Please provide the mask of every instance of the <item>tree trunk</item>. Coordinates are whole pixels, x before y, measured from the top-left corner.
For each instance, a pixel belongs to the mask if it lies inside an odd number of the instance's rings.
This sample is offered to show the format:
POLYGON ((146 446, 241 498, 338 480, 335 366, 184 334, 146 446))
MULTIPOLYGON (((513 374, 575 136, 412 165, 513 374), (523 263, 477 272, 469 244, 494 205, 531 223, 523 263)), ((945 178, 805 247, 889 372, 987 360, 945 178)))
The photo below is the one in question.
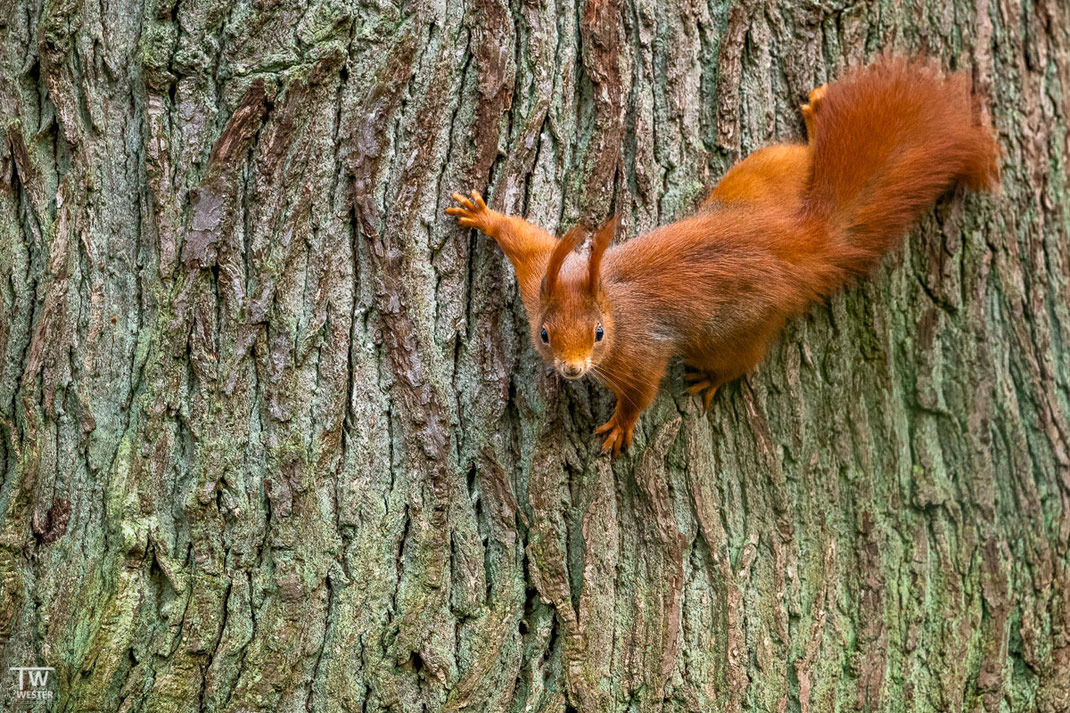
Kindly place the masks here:
POLYGON ((1070 231, 1067 157, 1070 104, 1070 10, 1059 1, 669 3, 589 0, 585 3, 349 3, 339 0, 136 2, 0 0, 0 468, 0 703, 17 706, 15 666, 54 666, 48 711, 1046 711, 1070 710, 1070 231), (685 215, 733 161, 768 142, 802 136, 798 106, 810 89, 883 50, 924 51, 972 74, 1004 147, 1002 195, 946 197, 877 274, 794 322, 758 371, 722 390, 708 415, 684 394, 677 364, 654 407, 641 417, 631 453, 611 464, 590 431, 611 414, 612 396, 598 385, 558 381, 537 361, 510 268, 495 244, 442 215, 452 190, 481 189, 494 207, 557 230, 620 210, 628 237, 685 215))

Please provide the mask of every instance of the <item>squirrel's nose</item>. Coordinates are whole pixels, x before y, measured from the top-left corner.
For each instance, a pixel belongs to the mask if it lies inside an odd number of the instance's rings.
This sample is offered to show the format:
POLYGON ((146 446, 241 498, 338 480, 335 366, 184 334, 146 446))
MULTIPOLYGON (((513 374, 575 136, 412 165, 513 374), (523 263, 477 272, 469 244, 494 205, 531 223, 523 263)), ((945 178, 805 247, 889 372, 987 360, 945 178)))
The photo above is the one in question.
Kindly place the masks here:
POLYGON ((572 379, 581 377, 585 372, 585 368, 583 364, 565 363, 561 363, 559 366, 559 370, 564 377, 572 379))

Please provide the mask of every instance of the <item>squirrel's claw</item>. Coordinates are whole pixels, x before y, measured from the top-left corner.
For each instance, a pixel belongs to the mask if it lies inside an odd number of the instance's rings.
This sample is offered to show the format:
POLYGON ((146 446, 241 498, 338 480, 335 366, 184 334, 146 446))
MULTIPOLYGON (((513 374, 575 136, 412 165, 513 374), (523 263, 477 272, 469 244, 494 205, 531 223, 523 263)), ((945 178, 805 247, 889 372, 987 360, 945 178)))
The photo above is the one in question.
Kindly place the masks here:
POLYGON ((602 453, 609 453, 615 459, 622 450, 628 449, 631 445, 633 438, 634 423, 626 426, 619 425, 615 417, 594 430, 596 435, 608 434, 605 439, 601 448, 602 453))
POLYGON ((706 390, 703 396, 704 410, 708 412, 709 411, 714 397, 718 389, 717 385, 710 385, 706 390))
POLYGON ((718 386, 712 383, 707 378, 692 384, 687 388, 689 394, 701 397, 703 402, 704 410, 709 411, 713 399, 717 391, 718 386))
POLYGON ((491 223, 492 211, 489 210, 480 194, 473 190, 469 197, 456 192, 450 196, 458 205, 447 207, 444 212, 448 215, 455 217, 461 227, 474 228, 486 232, 491 223))
POLYGON ((690 382, 686 390, 691 395, 699 396, 703 402, 704 410, 709 411, 713 399, 720 385, 713 375, 704 371, 690 368, 684 374, 685 381, 690 382))
POLYGON ((808 103, 802 105, 800 109, 804 116, 808 120, 808 124, 814 120, 827 91, 827 84, 823 84, 810 92, 808 99, 808 103))
POLYGON ((827 91, 827 84, 823 84, 810 92, 807 103, 800 106, 800 110, 803 116, 806 127, 809 140, 812 144, 816 139, 816 129, 817 113, 827 91))
POLYGON ((822 84, 811 91, 809 95, 809 103, 815 112, 818 110, 820 104, 824 98, 828 88, 828 84, 822 84))

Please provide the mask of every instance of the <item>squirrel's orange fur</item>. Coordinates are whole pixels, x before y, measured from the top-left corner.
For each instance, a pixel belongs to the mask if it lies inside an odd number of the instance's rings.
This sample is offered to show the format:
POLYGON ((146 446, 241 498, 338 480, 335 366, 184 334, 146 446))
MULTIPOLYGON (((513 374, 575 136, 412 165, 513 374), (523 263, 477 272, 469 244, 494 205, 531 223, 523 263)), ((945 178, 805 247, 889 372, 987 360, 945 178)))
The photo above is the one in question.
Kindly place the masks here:
POLYGON ((577 228, 559 241, 529 222, 488 209, 478 194, 452 196, 460 206, 446 209, 462 226, 478 228, 496 240, 514 266, 537 350, 568 379, 590 373, 614 391, 618 399, 613 417, 595 432, 606 435, 603 448, 615 454, 630 444, 636 418, 654 399, 670 358, 683 356, 693 392, 701 395, 707 408, 719 386, 750 371, 759 363, 787 318, 870 270, 944 191, 960 182, 974 189, 993 188, 998 180, 998 148, 991 131, 981 123, 965 75, 944 76, 928 63, 884 58, 810 94, 810 103, 802 107, 810 143, 777 145, 759 150, 731 168, 693 216, 607 249, 617 224, 613 220, 597 232, 587 259, 573 252, 582 238, 577 228))

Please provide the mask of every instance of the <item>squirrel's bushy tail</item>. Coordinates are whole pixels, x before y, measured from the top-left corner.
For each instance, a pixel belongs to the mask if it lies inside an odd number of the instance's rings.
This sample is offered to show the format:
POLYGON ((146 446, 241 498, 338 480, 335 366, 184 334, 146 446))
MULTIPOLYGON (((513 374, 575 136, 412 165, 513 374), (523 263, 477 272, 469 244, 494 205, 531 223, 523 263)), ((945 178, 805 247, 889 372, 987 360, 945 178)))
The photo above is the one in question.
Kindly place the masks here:
POLYGON ((822 234, 826 256, 841 278, 868 272, 886 252, 895 247, 914 222, 946 190, 960 182, 975 190, 994 189, 998 182, 999 149, 991 130, 982 124, 977 103, 971 95, 965 74, 946 76, 928 62, 885 57, 870 66, 854 70, 843 79, 830 84, 816 109, 816 132, 811 183, 804 205, 804 215, 822 234))

